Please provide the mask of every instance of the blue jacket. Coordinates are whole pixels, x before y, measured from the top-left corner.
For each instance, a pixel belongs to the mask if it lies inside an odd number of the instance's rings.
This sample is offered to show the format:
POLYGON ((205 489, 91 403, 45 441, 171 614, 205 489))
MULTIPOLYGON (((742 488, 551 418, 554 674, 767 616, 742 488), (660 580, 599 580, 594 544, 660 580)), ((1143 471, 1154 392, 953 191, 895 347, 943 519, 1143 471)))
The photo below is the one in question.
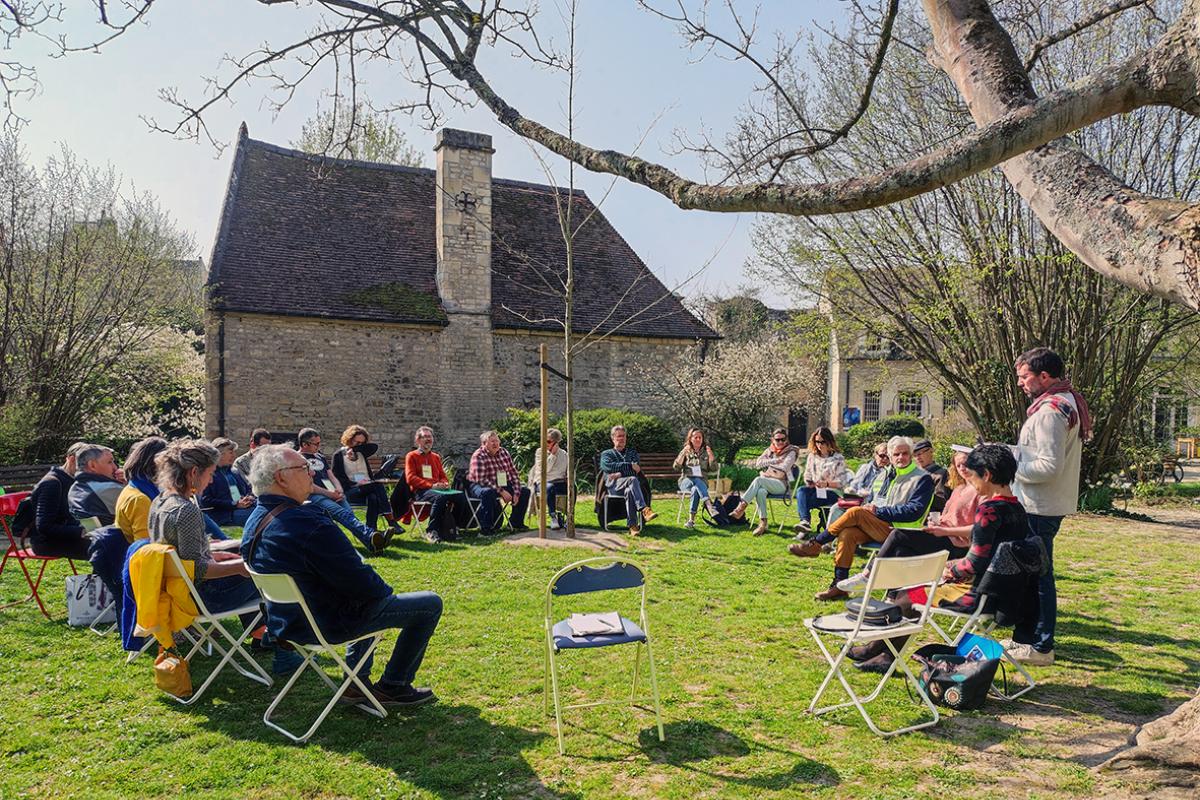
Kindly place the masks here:
POLYGON ((147 638, 134 635, 134 631, 136 627, 137 611, 135 600, 133 596, 129 572, 129 566, 133 557, 139 549, 151 541, 147 538, 136 541, 129 545, 125 555, 124 563, 121 571, 122 583, 122 598, 121 611, 118 617, 118 623, 123 650, 130 652, 137 652, 141 650, 147 638))
MULTIPOLYGON (((347 538, 322 510, 309 504, 299 505, 289 498, 276 495, 260 496, 246 524, 241 551, 248 566, 257 573, 286 573, 293 578, 327 640, 331 643, 342 642, 359 635, 368 619, 368 611, 381 600, 393 594, 392 588, 360 557, 347 538), (275 517, 258 538, 252 535, 263 517, 282 503, 289 507, 275 517)), ((298 605, 268 603, 268 630, 273 638, 312 644, 317 640, 298 605)))
POLYGON ((235 481, 242 496, 253 494, 250 485, 240 474, 229 467, 218 467, 208 486, 201 495, 199 504, 202 509, 207 512, 217 524, 225 526, 234 524, 234 512, 237 507, 230 490, 230 480, 235 481))

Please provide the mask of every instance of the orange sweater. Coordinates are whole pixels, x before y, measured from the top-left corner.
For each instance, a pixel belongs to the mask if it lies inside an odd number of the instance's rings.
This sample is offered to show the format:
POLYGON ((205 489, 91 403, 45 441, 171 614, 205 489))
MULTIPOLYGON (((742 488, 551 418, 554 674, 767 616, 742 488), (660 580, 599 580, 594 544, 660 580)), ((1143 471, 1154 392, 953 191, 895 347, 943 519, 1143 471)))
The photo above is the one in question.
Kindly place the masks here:
POLYGON ((409 486, 414 493, 422 492, 429 489, 436 483, 448 482, 440 457, 437 453, 433 452, 422 454, 415 449, 405 456, 405 477, 409 486))

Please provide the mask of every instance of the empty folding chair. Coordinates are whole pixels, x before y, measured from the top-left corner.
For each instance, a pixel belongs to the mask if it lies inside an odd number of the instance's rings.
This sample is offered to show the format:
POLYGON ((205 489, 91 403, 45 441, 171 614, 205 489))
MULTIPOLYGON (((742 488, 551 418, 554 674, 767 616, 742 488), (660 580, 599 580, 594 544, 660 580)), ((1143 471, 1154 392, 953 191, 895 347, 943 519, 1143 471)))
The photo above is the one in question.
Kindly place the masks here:
POLYGON ((199 612, 191 628, 199 634, 195 638, 188 636, 194 644, 185 657, 190 663, 193 656, 203 647, 207 646, 221 655, 221 659, 201 684, 189 698, 172 697, 187 706, 196 702, 227 664, 249 679, 270 686, 273 682, 271 678, 244 648, 244 643, 262 619, 260 604, 255 602, 239 608, 215 614, 209 611, 175 550, 171 549, 168 554, 171 564, 176 572, 184 581, 199 612), (224 620, 254 613, 252 620, 236 638, 220 623, 224 620), (240 656, 249 669, 244 667, 235 660, 235 656, 240 656))
POLYGON ((637 704, 641 653, 644 646, 646 652, 653 705, 659 741, 664 741, 659 694, 646 613, 646 573, 641 566, 625 558, 603 556, 580 561, 563 568, 549 581, 545 598, 545 624, 546 646, 544 690, 547 713, 552 697, 560 755, 564 752, 562 724, 562 711, 625 702, 621 700, 612 700, 563 705, 560 698, 557 669, 557 656, 562 649, 586 649, 631 644, 636 646, 631 694, 628 703, 639 708, 646 708, 637 704), (569 618, 554 623, 553 597, 602 591, 640 588, 639 620, 637 624, 623 616, 618 616, 622 632, 581 636, 573 634, 569 618))
POLYGON ((371 640, 367 650, 355 666, 351 667, 324 636, 294 580, 290 575, 257 573, 250 569, 251 576, 262 595, 269 602, 279 604, 298 604, 317 640, 317 644, 309 644, 292 641, 288 642, 302 655, 304 661, 287 682, 265 712, 263 720, 267 726, 281 733, 296 743, 304 743, 314 734, 351 684, 355 684, 368 701, 356 703, 356 707, 377 717, 387 717, 386 710, 374 695, 358 672, 367 664, 385 630, 373 632, 343 643, 345 645, 364 640, 371 640), (310 727, 302 734, 296 735, 273 721, 272 715, 309 666, 334 693, 310 727), (316 662, 316 657, 322 654, 326 655, 335 662, 345 679, 339 684, 334 682, 316 662))
POLYGON ((817 715, 852 706, 858 710, 871 730, 882 737, 933 726, 939 719, 938 711, 906 663, 910 652, 916 646, 915 637, 926 629, 930 614, 926 606, 916 621, 902 619, 896 625, 872 626, 865 623, 870 598, 875 592, 884 595, 889 590, 923 586, 930 597, 941 576, 948 553, 942 552, 914 557, 876 559, 869 577, 858 614, 846 612, 807 619, 803 622, 829 665, 829 670, 809 705, 809 712, 817 715), (879 728, 865 707, 877 698, 897 668, 901 669, 921 700, 932 714, 932 719, 890 731, 879 728), (894 660, 872 691, 863 697, 857 693, 842 670, 850 647, 880 640, 884 641, 894 660), (835 677, 850 698, 848 702, 818 708, 817 704, 835 677), (841 642, 835 656, 826 645, 825 638, 841 642), (891 641, 899 637, 908 637, 898 650, 891 641))

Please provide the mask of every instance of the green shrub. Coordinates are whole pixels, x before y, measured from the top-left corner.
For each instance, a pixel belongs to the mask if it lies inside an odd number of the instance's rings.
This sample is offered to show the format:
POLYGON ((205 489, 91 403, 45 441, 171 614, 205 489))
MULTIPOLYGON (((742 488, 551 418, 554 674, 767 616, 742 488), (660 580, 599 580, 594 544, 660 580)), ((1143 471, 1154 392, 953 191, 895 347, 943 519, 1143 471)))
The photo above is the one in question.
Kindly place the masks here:
POLYGON ((876 423, 867 422, 855 424, 841 433, 837 434, 839 449, 848 457, 864 458, 869 457, 874 446, 879 440, 875 433, 876 423))
MULTIPOLYGON (((630 446, 641 453, 658 452, 677 452, 682 445, 683 436, 664 420, 651 415, 619 409, 600 408, 576 411, 574 417, 574 444, 571 448, 578 475, 594 475, 594 460, 600 452, 611 447, 610 429, 620 423, 626 427, 630 446)), ((535 451, 540 444, 540 415, 538 411, 509 408, 505 417, 493 424, 521 472, 531 468, 535 451)), ((548 424, 565 432, 565 422, 561 416, 551 415, 548 424)))
POLYGON ((730 478, 732 482, 732 491, 744 492, 752 480, 757 476, 760 471, 756 468, 738 465, 723 465, 721 468, 721 477, 726 478, 730 478))
POLYGON ((9 465, 25 463, 28 453, 34 451, 38 434, 38 416, 36 408, 30 403, 8 403, 0 407, 0 464, 9 465))
POLYGON ((915 417, 907 415, 892 415, 884 418, 875 423, 873 433, 880 440, 885 440, 895 436, 906 436, 916 438, 924 437, 926 433, 923 423, 915 417))

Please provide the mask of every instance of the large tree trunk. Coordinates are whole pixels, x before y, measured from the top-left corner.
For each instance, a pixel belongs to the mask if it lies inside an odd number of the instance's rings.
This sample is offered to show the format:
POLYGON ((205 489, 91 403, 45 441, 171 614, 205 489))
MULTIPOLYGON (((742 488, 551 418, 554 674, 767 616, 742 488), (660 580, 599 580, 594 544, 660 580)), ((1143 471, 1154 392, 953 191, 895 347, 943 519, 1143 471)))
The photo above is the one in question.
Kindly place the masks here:
POLYGON ((1136 733, 1133 746, 1119 753, 1101 765, 1101 769, 1131 773, 1142 773, 1140 777, 1148 779, 1156 785, 1200 789, 1200 696, 1186 702, 1170 714, 1146 724, 1136 733))
MULTIPOLYGON (((1091 268, 1122 283, 1200 310, 1200 205, 1149 196, 1132 189, 1065 139, 1059 139, 1006 161, 1000 168, 1048 229, 1091 268)), ((998 24, 985 0, 922 0, 934 38, 935 54, 963 97, 979 128, 1037 100, 1028 76, 1006 31, 998 24)), ((1192 113, 1197 113, 1195 68, 1200 17, 1197 0, 1188 0, 1178 23, 1145 57, 1139 76, 1172 104, 1192 113)))

